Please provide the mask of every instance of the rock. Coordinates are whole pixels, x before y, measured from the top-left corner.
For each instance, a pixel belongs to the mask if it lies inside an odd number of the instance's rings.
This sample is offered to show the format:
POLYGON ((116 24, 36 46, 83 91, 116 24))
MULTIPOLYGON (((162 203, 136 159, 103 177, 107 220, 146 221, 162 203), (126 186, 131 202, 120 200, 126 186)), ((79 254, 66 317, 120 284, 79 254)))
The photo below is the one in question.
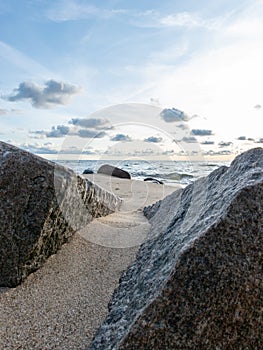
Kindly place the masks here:
POLYGON ((131 177, 129 173, 117 167, 112 166, 107 164, 105 164, 100 167, 97 172, 103 174, 116 177, 121 178, 131 179, 131 177))
POLYGON ((83 172, 83 174, 93 174, 94 173, 93 170, 89 169, 85 169, 83 172))
POLYGON ((148 177, 143 180, 145 181, 150 181, 154 183, 161 184, 163 184, 163 182, 157 179, 150 177, 148 177))
POLYGON ((263 325, 263 269, 263 148, 257 148, 248 151, 237 157, 229 167, 222 167, 183 189, 179 189, 160 202, 144 210, 152 225, 151 234, 141 247, 136 260, 121 277, 119 287, 115 291, 109 306, 109 314, 97 333, 90 348, 103 350, 128 349, 207 349, 263 349, 262 333, 263 325))
POLYGON ((75 231, 87 224, 94 218, 111 213, 119 206, 120 200, 114 195, 109 193, 68 169, 48 161, 0 141, 0 216, 1 220, 0 233, 0 287, 13 287, 18 285, 32 272, 39 268, 50 255, 56 253, 63 243, 67 241, 75 231))

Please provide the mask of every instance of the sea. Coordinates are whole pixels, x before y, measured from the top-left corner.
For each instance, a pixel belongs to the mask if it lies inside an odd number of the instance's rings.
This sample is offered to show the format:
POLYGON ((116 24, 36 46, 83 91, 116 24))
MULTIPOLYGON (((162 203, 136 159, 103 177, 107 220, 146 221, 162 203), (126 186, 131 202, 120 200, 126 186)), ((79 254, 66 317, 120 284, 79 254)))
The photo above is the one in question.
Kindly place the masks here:
POLYGON ((135 160, 82 160, 56 160, 56 162, 73 170, 78 174, 82 174, 84 170, 88 169, 96 173, 100 166, 104 164, 109 164, 122 169, 130 173, 132 179, 143 181, 146 178, 152 178, 160 181, 167 185, 176 186, 179 184, 184 187, 201 177, 207 176, 210 173, 221 166, 229 166, 231 162, 218 162, 214 161, 212 162, 200 161, 202 162, 194 161, 161 161, 153 160, 155 161, 135 160))

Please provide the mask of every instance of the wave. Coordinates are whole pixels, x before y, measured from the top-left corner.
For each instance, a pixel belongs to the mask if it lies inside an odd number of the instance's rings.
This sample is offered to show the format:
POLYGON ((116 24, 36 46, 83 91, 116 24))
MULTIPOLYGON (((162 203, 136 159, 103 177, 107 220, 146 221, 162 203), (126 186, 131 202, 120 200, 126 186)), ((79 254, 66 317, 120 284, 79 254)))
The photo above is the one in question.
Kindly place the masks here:
POLYGON ((173 173, 163 174, 163 177, 166 179, 176 180, 189 179, 194 178, 194 176, 190 174, 186 173, 179 173, 175 172, 173 173))
POLYGON ((179 181, 185 179, 190 179, 194 178, 194 176, 190 174, 186 173, 179 173, 175 172, 171 173, 164 174, 166 173, 151 173, 141 172, 137 172, 132 174, 133 176, 144 177, 150 177, 162 179, 173 180, 179 181))

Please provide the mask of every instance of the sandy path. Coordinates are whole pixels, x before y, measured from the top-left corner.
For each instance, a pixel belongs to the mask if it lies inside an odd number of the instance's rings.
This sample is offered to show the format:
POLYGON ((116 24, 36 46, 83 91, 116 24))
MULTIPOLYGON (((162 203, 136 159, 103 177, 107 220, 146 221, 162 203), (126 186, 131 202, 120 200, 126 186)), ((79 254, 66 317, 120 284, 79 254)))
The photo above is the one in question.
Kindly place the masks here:
POLYGON ((45 265, 35 273, 30 275, 24 283, 16 288, 3 291, 0 295, 0 350, 21 349, 87 349, 95 331, 107 314, 107 305, 113 291, 117 286, 120 275, 134 259, 138 248, 134 244, 142 241, 150 227, 142 212, 144 206, 161 198, 166 194, 174 190, 174 188, 148 183, 111 178, 100 175, 88 176, 93 181, 119 195, 124 199, 120 212, 93 221, 83 230, 75 235, 70 243, 64 245, 58 253, 49 258, 45 265))

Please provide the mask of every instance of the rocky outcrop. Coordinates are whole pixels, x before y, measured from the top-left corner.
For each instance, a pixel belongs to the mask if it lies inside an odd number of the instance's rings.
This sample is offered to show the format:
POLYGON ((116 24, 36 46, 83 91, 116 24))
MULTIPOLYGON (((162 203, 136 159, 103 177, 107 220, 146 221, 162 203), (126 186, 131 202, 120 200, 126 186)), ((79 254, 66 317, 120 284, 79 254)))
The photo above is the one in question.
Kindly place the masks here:
POLYGON ((229 167, 221 167, 208 176, 199 180, 183 189, 178 190, 151 207, 145 208, 145 214, 150 220, 153 228, 148 239, 141 247, 136 260, 121 278, 119 287, 115 292, 109 307, 110 312, 97 334, 90 349, 145 349, 209 349, 262 349, 263 305, 263 148, 256 148, 238 156, 229 167))
POLYGON ((72 235, 75 231, 86 225, 94 218, 112 213, 119 205, 120 201, 117 197, 95 185, 72 171, 0 141, 0 216, 1 220, 0 231, 0 286, 13 287, 22 282, 28 274, 39 268, 49 256, 57 251, 72 235))
POLYGON ((117 167, 112 166, 107 164, 105 164, 100 167, 97 172, 103 174, 116 177, 121 178, 131 179, 131 177, 129 173, 128 172, 121 169, 117 167))

